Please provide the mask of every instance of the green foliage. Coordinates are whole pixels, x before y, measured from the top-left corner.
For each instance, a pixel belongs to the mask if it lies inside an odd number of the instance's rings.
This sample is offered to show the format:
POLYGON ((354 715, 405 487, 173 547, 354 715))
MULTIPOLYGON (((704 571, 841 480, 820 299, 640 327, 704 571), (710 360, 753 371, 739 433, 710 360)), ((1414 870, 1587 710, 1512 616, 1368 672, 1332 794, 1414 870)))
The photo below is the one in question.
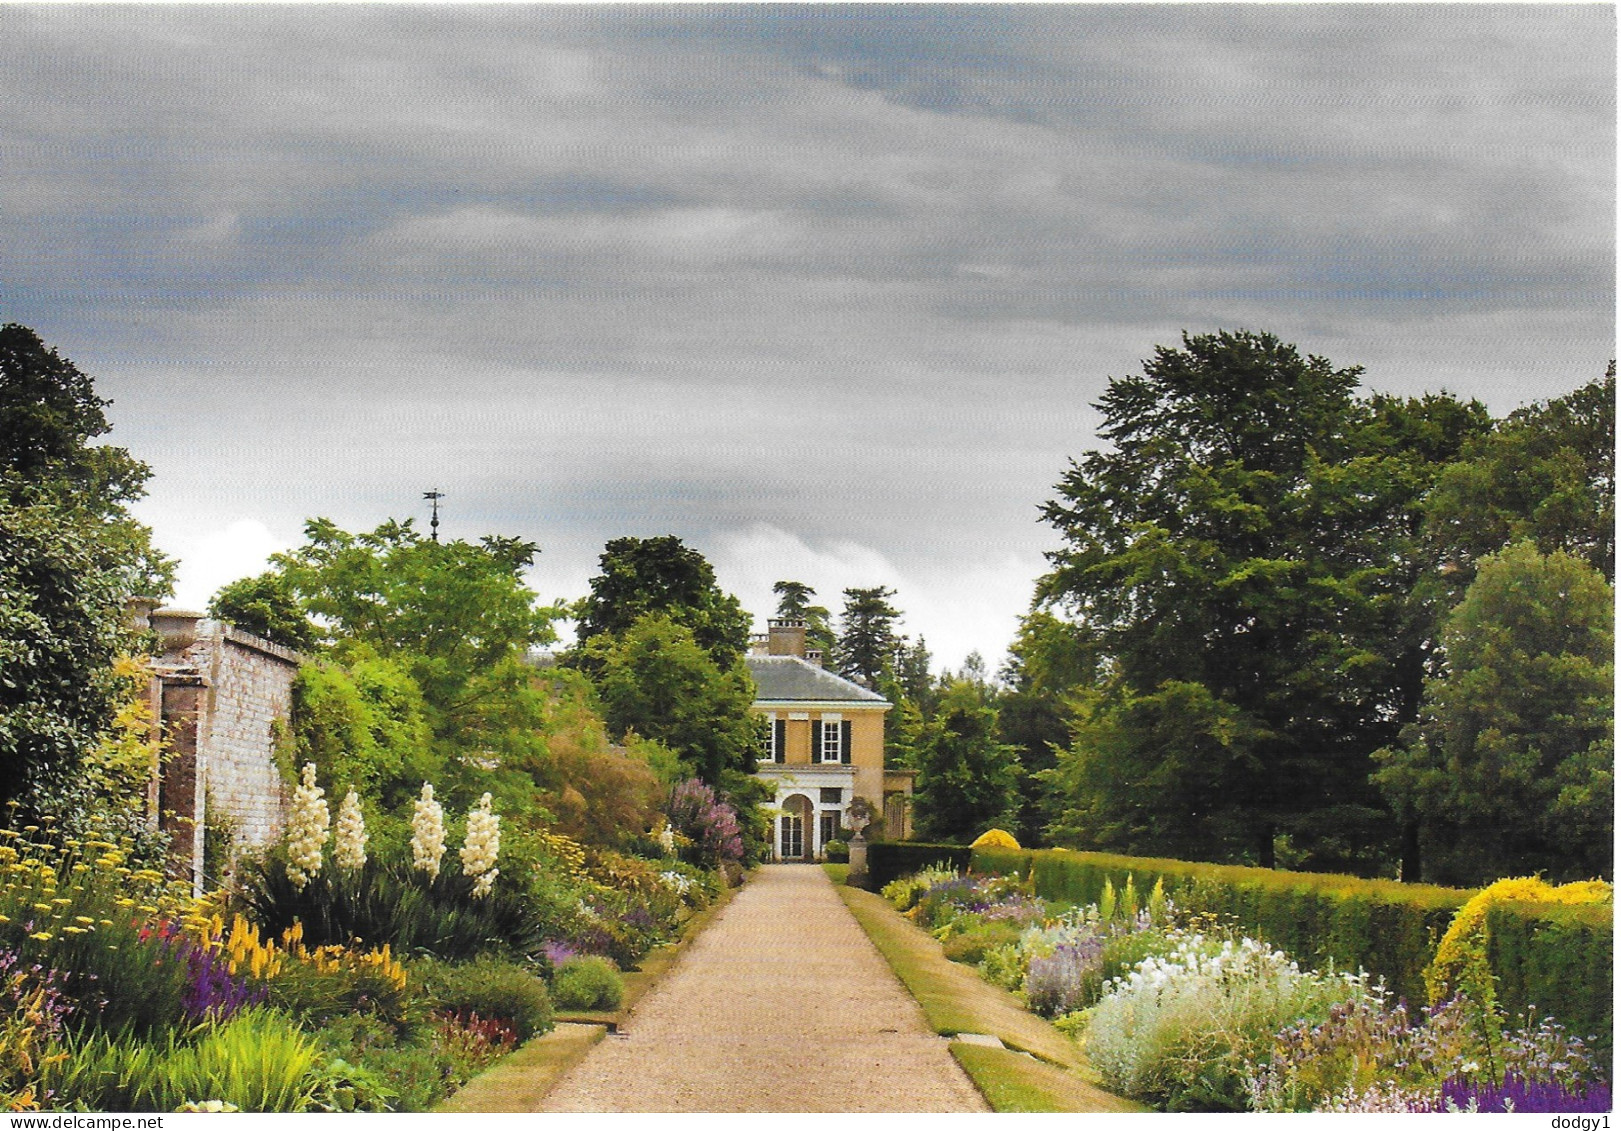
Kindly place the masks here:
MULTIPOLYGON (((369 1098, 355 1097, 355 1110, 379 1110, 379 1103, 388 1110, 407 1112, 427 1112, 456 1085, 453 1070, 430 1024, 403 1034, 394 1027, 368 1015, 352 1015, 335 1019, 322 1026, 316 1037, 333 1062, 351 1066, 346 1074, 353 1083, 361 1072, 375 1082, 369 1098)), ((342 1101, 335 1088, 320 1086, 315 1092, 322 1109, 331 1110, 334 1100, 342 1101)))
POLYGON ((1614 573, 1615 362, 1604 376, 1562 397, 1518 409, 1489 433, 1472 438, 1459 460, 1445 469, 1425 507, 1428 534, 1448 551, 1459 584, 1468 583, 1479 560, 1514 543, 1530 539, 1545 555, 1561 550, 1583 559, 1613 583, 1614 573))
POLYGON ((970 840, 986 829, 1011 823, 1020 801, 1017 789, 1019 770, 1013 749, 997 740, 997 717, 995 709, 984 704, 975 686, 958 680, 945 694, 936 717, 925 724, 916 754, 919 775, 914 798, 917 834, 933 840, 970 840))
POLYGON ((773 588, 779 599, 776 615, 781 619, 800 619, 806 622, 806 648, 822 651, 825 660, 833 655, 836 646, 835 637, 829 621, 830 614, 827 608, 809 603, 815 595, 815 590, 801 582, 784 580, 774 583, 773 588))
POLYGON ((301 667, 294 683, 291 718, 292 748, 283 773, 291 779, 291 766, 314 762, 320 778, 332 783, 339 796, 350 787, 385 811, 399 810, 416 792, 423 780, 438 779, 442 768, 430 748, 430 734, 420 690, 402 665, 361 650, 349 668, 326 663, 307 663, 301 667))
POLYGON ((1403 733, 1403 745, 1382 750, 1376 780, 1399 808, 1414 815, 1423 831, 1429 874, 1474 884, 1501 875, 1545 870, 1558 879, 1609 875, 1613 866, 1613 589, 1589 564, 1560 550, 1545 556, 1527 541, 1485 558, 1464 599, 1448 619, 1443 635, 1449 671, 1427 683, 1423 718, 1403 733))
POLYGON ((823 847, 824 859, 830 863, 847 863, 849 859, 849 846, 844 840, 832 840, 825 843, 823 847))
POLYGON ((559 1008, 567 1010, 597 1011, 617 1009, 623 999, 624 989, 623 980, 611 962, 599 956, 577 956, 565 960, 553 974, 552 992, 559 1008))
POLYGON ((319 638, 320 630, 308 617, 285 573, 268 571, 255 577, 244 578, 224 586, 211 598, 208 609, 210 616, 230 622, 240 629, 293 649, 306 650, 313 648, 319 638))
POLYGON ((1394 994, 1416 1001, 1425 1000, 1424 971, 1433 956, 1437 940, 1469 894, 1461 890, 1326 874, 1300 873, 1098 853, 1048 850, 1022 853, 978 851, 972 854, 975 870, 1028 873, 1037 896, 1082 905, 1097 903, 1107 882, 1119 892, 1130 881, 1139 893, 1150 890, 1162 880, 1164 893, 1181 913, 1210 914, 1311 964, 1343 970, 1364 969, 1383 979, 1394 994))
POLYGON ((121 581, 123 593, 160 597, 171 591, 175 565, 152 547, 150 530, 130 517, 127 505, 143 497, 151 469, 118 446, 89 443, 112 429, 104 411, 112 403, 95 395, 91 379, 27 328, 17 324, 0 325, 0 437, 0 500, 11 506, 49 505, 63 522, 94 543, 121 581))
POLYGON ((983 961, 991 950, 1016 943, 1022 931, 1022 924, 1005 921, 994 921, 970 925, 959 933, 954 933, 942 941, 942 949, 947 958, 953 961, 976 965, 983 961))
MULTIPOLYGON (((112 717, 115 692, 111 669, 120 648, 121 581, 104 548, 64 518, 52 504, 16 507, 0 499, 0 664, 6 672, 0 683, 0 802, 23 798, 33 789, 50 796, 66 789, 112 717)), ((50 806, 46 798, 35 798, 35 812, 50 806)))
POLYGON ((1497 1000, 1509 1018, 1521 1018, 1534 1009, 1539 1016, 1555 1018, 1574 1034, 1593 1034, 1597 1053, 1607 1059, 1613 1046, 1613 952, 1614 909, 1612 904, 1577 906, 1544 906, 1509 903, 1494 906, 1487 915, 1488 962, 1495 979, 1497 1000))
POLYGON ((1389 739, 1411 705, 1402 693, 1423 678, 1426 604, 1407 597, 1428 564, 1418 547, 1416 508, 1447 449, 1484 422, 1484 410, 1443 397, 1417 402, 1356 399, 1358 369, 1338 369, 1267 334, 1225 333, 1184 337, 1181 349, 1159 347, 1138 376, 1113 380, 1099 405, 1113 450, 1093 452, 1072 464, 1043 513, 1066 543, 1037 587, 1039 607, 1069 614, 1112 676, 1108 699, 1092 708, 1076 752, 1092 764, 1123 756, 1121 771, 1103 765, 1065 779, 1069 827, 1096 843, 1146 849, 1150 826, 1179 826, 1197 854, 1272 864, 1277 836, 1287 833, 1303 861, 1344 857, 1372 834, 1374 857, 1396 830, 1347 817, 1377 817, 1378 796, 1367 783, 1371 752, 1389 739), (1209 768, 1185 753, 1166 775, 1169 794, 1148 787, 1156 729, 1191 732, 1219 762, 1209 768), (1313 843, 1333 809, 1336 829, 1320 853, 1313 843))
POLYGON ((246 1112, 288 1113, 308 1110, 317 1084, 315 1073, 322 1063, 315 1043, 287 1016, 275 1010, 255 1007, 240 1011, 224 1024, 203 1026, 195 1032, 173 1031, 152 1043, 100 1032, 76 1043, 66 1061, 46 1073, 41 1083, 53 1092, 53 1106, 103 1111, 173 1112, 185 1104, 213 1100, 227 1102, 246 1112))
POLYGON ((889 601, 896 593, 886 586, 868 588, 850 588, 844 590, 845 601, 841 616, 841 627, 834 656, 836 669, 841 676, 860 682, 870 688, 876 688, 893 667, 904 641, 895 628, 902 614, 889 601))
POLYGON ((1257 729, 1253 717, 1220 698, 1201 682, 1166 681, 1150 694, 1138 694, 1128 685, 1116 681, 1107 692, 1075 696, 1071 746, 1058 753, 1051 777, 1067 804, 1049 832, 1057 838, 1093 847, 1141 850, 1153 847, 1193 856, 1212 851, 1226 856, 1241 855, 1253 838, 1248 793, 1231 791, 1242 783, 1253 784, 1266 772, 1258 747, 1270 735, 1257 729))
POLYGON ((418 994, 425 997, 435 1011, 463 1016, 477 1013, 480 1018, 502 1022, 510 1027, 520 1042, 552 1029, 552 1008, 545 981, 529 966, 486 956, 467 963, 454 964, 425 960, 411 963, 407 970, 418 994))
POLYGON ((109 670, 117 654, 136 650, 136 641, 125 625, 125 598, 132 594, 162 596, 171 590, 174 566, 153 549, 149 530, 129 516, 128 505, 142 497, 149 469, 121 448, 89 442, 111 428, 90 378, 21 325, 0 325, 0 531, 0 719, 0 801, 25 800, 34 814, 65 813, 85 799, 78 784, 80 766, 113 718, 115 691, 109 670))
POLYGON ((631 732, 660 743, 676 753, 691 774, 715 785, 727 769, 752 773, 757 746, 755 723, 749 711, 754 695, 754 685, 740 659, 721 669, 686 627, 664 614, 652 613, 637 620, 617 635, 599 634, 583 646, 596 672, 596 686, 610 732, 621 735, 631 732))
POLYGON ((646 538, 625 537, 608 542, 599 560, 602 573, 590 580, 590 593, 577 604, 575 613, 580 650, 576 658, 587 671, 593 671, 600 655, 588 646, 600 636, 619 637, 649 615, 657 614, 686 629, 719 670, 731 670, 746 653, 751 622, 736 598, 719 589, 711 564, 699 552, 685 546, 677 536, 646 538))

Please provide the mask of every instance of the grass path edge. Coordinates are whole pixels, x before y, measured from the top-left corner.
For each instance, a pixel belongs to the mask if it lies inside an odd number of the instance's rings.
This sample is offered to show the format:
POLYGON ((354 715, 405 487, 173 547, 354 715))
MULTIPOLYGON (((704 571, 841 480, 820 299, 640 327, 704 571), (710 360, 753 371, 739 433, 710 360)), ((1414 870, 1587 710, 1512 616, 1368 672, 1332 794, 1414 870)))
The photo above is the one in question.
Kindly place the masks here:
POLYGON ((838 884, 837 891, 859 924, 922 1010, 929 1023, 940 1035, 982 1034, 1000 1039, 1003 1049, 953 1040, 950 1050, 995 1112, 1145 1112, 1149 1108, 1101 1089, 1074 1042, 1041 1018, 1026 1011, 1013 996, 981 979, 977 972, 946 959, 937 941, 899 914, 885 899, 873 893, 838 884))

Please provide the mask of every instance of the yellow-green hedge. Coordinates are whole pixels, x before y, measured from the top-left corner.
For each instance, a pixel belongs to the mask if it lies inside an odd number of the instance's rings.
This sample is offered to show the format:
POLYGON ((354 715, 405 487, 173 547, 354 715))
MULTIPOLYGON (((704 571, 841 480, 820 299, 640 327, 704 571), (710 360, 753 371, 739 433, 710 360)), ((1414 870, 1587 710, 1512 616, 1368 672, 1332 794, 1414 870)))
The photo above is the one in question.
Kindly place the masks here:
MULTIPOLYGON (((1419 1005, 1427 1000, 1423 974, 1456 910, 1473 894, 1464 890, 1326 874, 1301 873, 1064 850, 1016 851, 976 849, 972 863, 976 871, 1016 873, 1032 880, 1038 896, 1078 904, 1096 903, 1106 879, 1120 892, 1129 876, 1143 896, 1161 879, 1169 896, 1182 908, 1223 915, 1305 963, 1345 970, 1364 969, 1382 978, 1393 993, 1419 1005)), ((1493 909, 1489 922, 1491 965, 1499 980, 1499 999, 1513 1018, 1533 1004, 1580 1035, 1595 1037, 1608 1048, 1612 1021, 1612 906, 1560 907, 1510 903, 1493 909)))

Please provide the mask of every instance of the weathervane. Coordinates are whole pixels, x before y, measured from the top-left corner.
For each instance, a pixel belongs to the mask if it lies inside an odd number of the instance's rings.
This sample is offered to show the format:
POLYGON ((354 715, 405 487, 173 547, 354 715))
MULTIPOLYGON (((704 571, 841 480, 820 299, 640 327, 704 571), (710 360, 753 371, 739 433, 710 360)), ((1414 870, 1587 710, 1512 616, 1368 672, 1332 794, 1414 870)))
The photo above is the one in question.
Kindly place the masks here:
POLYGON ((424 493, 423 498, 432 502, 431 533, 432 540, 436 543, 438 542, 438 528, 439 524, 438 509, 438 501, 445 496, 436 489, 424 493))

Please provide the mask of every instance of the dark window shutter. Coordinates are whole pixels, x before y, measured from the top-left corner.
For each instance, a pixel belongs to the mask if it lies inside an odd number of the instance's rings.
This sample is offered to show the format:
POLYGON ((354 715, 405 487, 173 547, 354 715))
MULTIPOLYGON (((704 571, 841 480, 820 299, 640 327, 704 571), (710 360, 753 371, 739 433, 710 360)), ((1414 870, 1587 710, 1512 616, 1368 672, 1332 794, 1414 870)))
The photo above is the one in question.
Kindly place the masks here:
POLYGON ((851 747, 852 725, 849 719, 841 722, 840 752, 842 764, 851 764, 851 747))
POLYGON ((814 764, 821 762, 823 754, 822 747, 822 724, 820 720, 812 720, 810 729, 811 739, 810 761, 814 764))
POLYGON ((785 720, 775 719, 774 724, 773 761, 780 764, 785 760, 786 726, 785 720))

